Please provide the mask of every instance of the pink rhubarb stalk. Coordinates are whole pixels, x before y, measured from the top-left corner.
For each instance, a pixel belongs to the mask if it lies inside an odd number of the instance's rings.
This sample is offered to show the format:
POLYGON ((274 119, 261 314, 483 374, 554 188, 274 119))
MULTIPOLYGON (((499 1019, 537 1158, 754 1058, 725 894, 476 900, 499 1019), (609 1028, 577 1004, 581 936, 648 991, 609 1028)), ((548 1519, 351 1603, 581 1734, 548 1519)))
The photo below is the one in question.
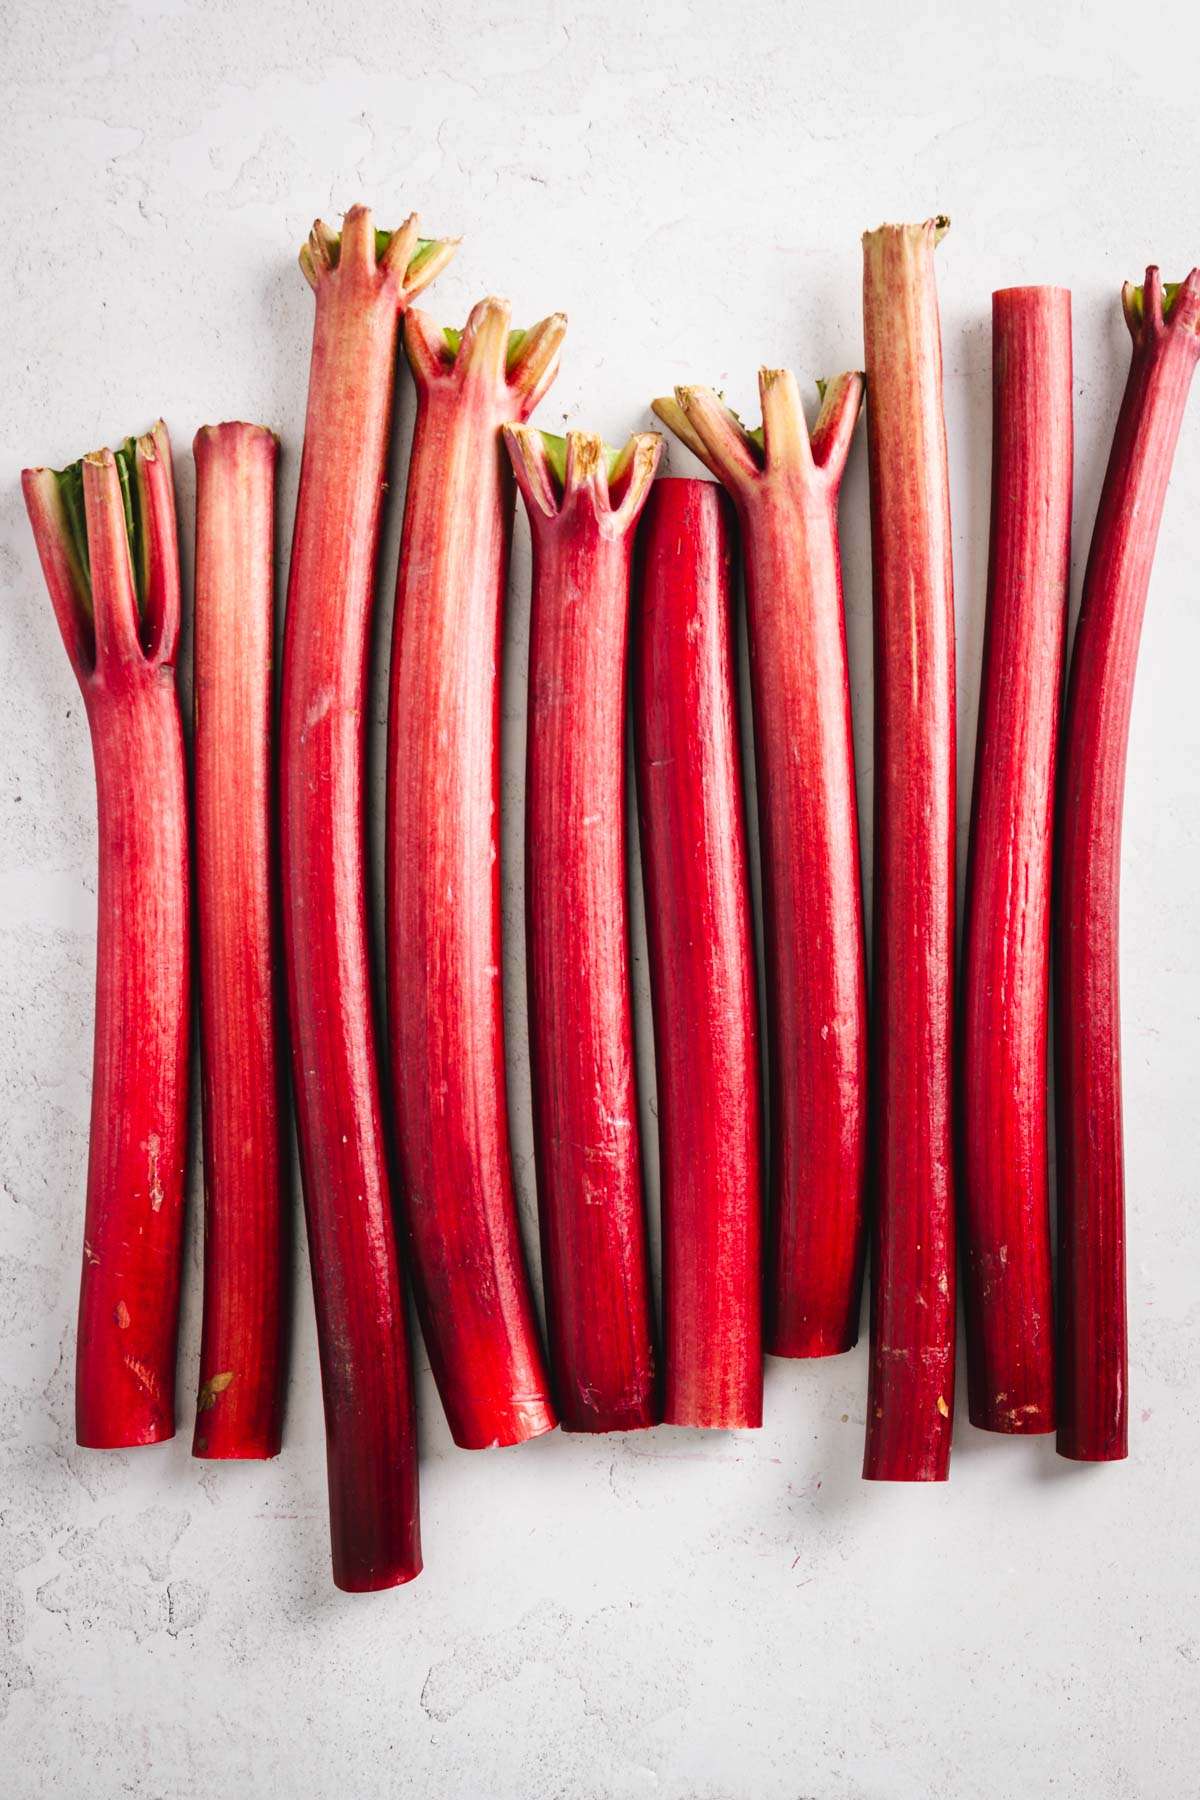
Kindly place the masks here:
POLYGON ((786 370, 761 370, 762 431, 750 435, 709 389, 692 387, 654 405, 659 414, 726 484, 737 506, 743 536, 762 864, 770 1076, 771 1248, 766 1348, 774 1354, 807 1358, 844 1352, 857 1341, 865 1236, 864 1180, 867 1120, 867 1016, 864 936, 852 736, 837 522, 838 490, 861 401, 862 377, 846 373, 829 382, 811 440, 794 377, 786 370))
POLYGON ((634 1070, 626 883, 624 748, 627 631, 633 534, 662 449, 658 434, 637 435, 614 457, 594 435, 572 431, 563 444, 529 428, 508 427, 504 433, 532 527, 533 557, 526 793, 526 890, 531 1065, 539 1203, 548 1325, 556 1395, 564 1429, 595 1432, 644 1428, 659 1419, 652 1310, 634 1070))
POLYGON ((99 874, 96 1002, 90 1143, 76 1363, 76 1431, 78 1444, 99 1449, 150 1444, 173 1436, 187 1122, 189 1023, 188 821, 184 751, 175 675, 180 613, 179 567, 171 457, 166 427, 160 422, 148 436, 94 453, 61 473, 39 468, 23 472, 25 499, 58 625, 83 696, 91 734, 98 799, 99 874))
POLYGON ((1165 495, 1186 402, 1200 352, 1200 268, 1165 293, 1157 268, 1149 268, 1143 289, 1126 285, 1122 302, 1133 341, 1131 365, 1095 523, 1072 659, 1066 708, 1058 822, 1056 914, 1056 1066, 1060 1281, 1058 1452, 1075 1460, 1108 1461, 1127 1456, 1128 1424, 1124 1187, 1119 998, 1119 899, 1122 805, 1133 686, 1142 621, 1165 495))
POLYGON ((1065 288, 1004 289, 993 295, 993 440, 991 554, 964 928, 961 1068, 964 1267, 970 1418, 979 1428, 1008 1433, 1040 1433, 1054 1429, 1053 1311, 1047 1155, 1047 1059, 1053 800, 1069 581, 1073 451, 1071 301, 1065 288))
POLYGON ((192 1453, 207 1458, 261 1458, 277 1455, 281 1442, 285 1365, 285 1197, 282 1068, 279 1028, 280 974, 275 917, 272 730, 274 491, 277 440, 264 426, 227 423, 200 429, 194 443, 197 486, 194 630, 194 781, 205 1183, 205 1276, 199 1395, 192 1453))
POLYGON ((555 376, 566 321, 558 314, 510 336, 507 304, 488 298, 474 308, 463 332, 444 332, 419 312, 406 319, 405 344, 419 394, 395 607, 389 723, 386 875, 389 1015, 392 1080, 414 1282, 426 1347, 455 1442, 467 1448, 516 1443, 550 1430, 556 1423, 520 1239, 510 1152, 504 1055, 499 867, 499 701, 503 608, 513 507, 512 480, 500 436, 502 425, 527 418, 555 376))
POLYGON ((316 321, 286 617, 281 718, 283 920, 295 1098, 325 1406, 334 1580, 352 1591, 395 1586, 421 1571, 416 1448, 404 1304, 395 1242, 377 1061, 365 901, 364 810, 365 684, 399 320, 411 300, 450 258, 452 245, 419 243, 415 216, 390 237, 375 232, 367 208, 348 212, 340 239, 318 222, 300 258, 316 294, 316 321))
POLYGON ((634 642, 634 721, 647 938, 656 1052, 662 1214, 664 1421, 714 1429, 762 1425, 761 1131, 756 991, 734 667, 734 567, 736 532, 730 502, 719 486, 706 480, 672 479, 653 483, 641 523, 634 642))
POLYGON ((874 1222, 870 1369, 864 1477, 926 1482, 947 1478, 954 1406, 955 1264, 952 1073, 955 870, 955 653, 949 504, 940 333, 932 252, 949 222, 938 218, 919 225, 887 225, 864 236, 864 321, 875 612, 875 711, 873 1073, 874 1222))

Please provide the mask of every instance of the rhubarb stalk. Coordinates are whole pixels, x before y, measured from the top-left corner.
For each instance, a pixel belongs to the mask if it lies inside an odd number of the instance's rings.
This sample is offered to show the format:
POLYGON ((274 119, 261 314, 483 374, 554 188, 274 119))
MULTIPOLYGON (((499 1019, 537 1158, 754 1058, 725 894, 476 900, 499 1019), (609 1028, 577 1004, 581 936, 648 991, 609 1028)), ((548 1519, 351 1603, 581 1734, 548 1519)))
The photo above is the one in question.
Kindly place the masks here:
POLYGON ((759 1067, 756 993, 734 667, 734 566, 736 531, 729 500, 720 487, 706 480, 672 479, 653 483, 640 529, 638 595, 634 632, 634 713, 641 852, 656 1055, 662 1224, 664 1421, 676 1425, 716 1428, 757 1427, 762 1423, 761 1216, 759 1067))
POLYGON ((395 1242, 376 1052, 365 904, 364 810, 365 684, 399 317, 453 253, 451 244, 418 242, 415 216, 390 237, 373 231, 369 210, 357 206, 346 215, 340 239, 317 222, 300 262, 316 293, 316 320, 286 619, 281 718, 283 923, 295 1098, 325 1406, 334 1580, 353 1591, 395 1586, 421 1571, 416 1450, 405 1314, 395 1242))
POLYGON ((187 1121, 189 1024, 188 822, 184 751, 175 674, 180 612, 179 567, 171 457, 166 427, 160 422, 149 435, 89 455, 63 472, 32 468, 22 474, 26 504, 58 624, 86 705, 97 783, 99 860, 96 1002, 90 1143, 76 1363, 76 1434, 79 1445, 106 1449, 153 1443, 173 1436, 187 1121))
POLYGON ((846 373, 828 383, 811 440, 795 380, 787 370, 763 370, 759 375, 763 427, 751 435, 707 388, 682 388, 654 409, 726 484, 737 506, 744 545, 756 774, 759 800, 770 1078, 771 1245, 766 1348, 778 1356, 811 1357, 844 1352, 857 1341, 865 1235, 864 1182, 867 1116, 867 1018, 864 936, 850 705, 837 523, 839 485, 861 403, 862 377, 846 373))
POLYGON ((1136 657, 1166 489, 1189 390, 1200 353, 1200 268, 1178 287, 1163 287, 1158 269, 1150 267, 1143 288, 1125 285, 1122 304, 1133 341, 1132 360, 1097 514, 1085 577, 1066 705, 1058 822, 1056 914, 1056 1078, 1059 1175, 1059 1333, 1058 1452, 1077 1461, 1113 1461, 1128 1455, 1128 1422, 1124 1191, 1119 998, 1119 892, 1123 793, 1136 657))
POLYGON ((964 927, 961 1066, 964 1269, 970 1418, 979 1428, 1008 1433, 1042 1433, 1054 1429, 1053 1314, 1047 1155, 1047 1058, 1053 797, 1068 598, 1072 486, 1072 371, 1070 294, 1062 288, 1005 289, 993 294, 993 437, 991 553, 964 927))
POLYGON ((662 448, 658 434, 640 434, 614 455, 593 435, 572 430, 564 443, 530 428, 510 427, 504 433, 532 528, 533 556, 526 792, 526 892, 531 1068, 539 1206, 548 1326, 556 1396, 564 1429, 594 1432, 645 1428, 658 1420, 652 1305, 635 1086, 626 894, 624 743, 627 629, 633 536, 662 448))
POLYGON ((864 236, 864 319, 875 614, 875 708, 873 1074, 874 1221, 872 1271, 871 1350, 864 1476, 869 1479, 944 1480, 948 1474, 954 1400, 955 1288, 952 1073, 955 870, 955 654, 949 504, 939 320, 932 254, 949 221, 939 218, 917 225, 886 225, 864 236))
POLYGON ((197 485, 194 627, 194 779, 205 1188, 205 1273, 199 1395, 192 1453, 207 1458, 259 1458, 277 1455, 281 1442, 285 1353, 283 1108, 274 878, 272 707, 274 489, 277 440, 262 426, 229 422, 200 429, 194 443, 197 485))
POLYGON ((510 1152, 504 1057, 499 867, 499 688, 503 607, 513 507, 512 479, 499 435, 505 423, 526 419, 556 374, 565 321, 560 314, 510 336, 508 305, 492 297, 475 306, 463 332, 444 332, 417 311, 407 317, 404 342, 419 393, 396 595, 390 693, 386 854, 389 1028, 394 1102, 415 1290, 425 1341, 454 1441, 467 1449, 516 1443, 549 1430, 556 1424, 519 1232, 510 1152))

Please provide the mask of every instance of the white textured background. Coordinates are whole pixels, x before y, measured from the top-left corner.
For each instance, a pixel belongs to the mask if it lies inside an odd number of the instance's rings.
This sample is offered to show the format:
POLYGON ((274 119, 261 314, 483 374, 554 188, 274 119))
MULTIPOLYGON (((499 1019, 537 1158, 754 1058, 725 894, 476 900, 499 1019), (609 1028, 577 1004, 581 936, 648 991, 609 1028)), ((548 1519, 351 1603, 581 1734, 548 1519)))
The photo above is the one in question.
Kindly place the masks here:
MULTIPOLYGON (((23 462, 61 462, 165 415, 177 445, 183 530, 190 536, 194 428, 223 416, 267 420, 282 433, 282 542, 290 533, 313 305, 294 256, 310 220, 367 198, 387 225, 411 207, 465 244, 427 303, 452 323, 485 291, 511 294, 518 323, 563 306, 572 319, 564 368, 539 417, 625 434, 675 379, 709 379, 751 411, 757 363, 791 363, 806 381, 861 360, 858 233, 881 220, 949 211, 955 226, 939 252, 958 580, 962 821, 967 820, 988 527, 990 289, 1015 282, 1064 282, 1075 290, 1079 566, 1128 355, 1117 288, 1153 255, 1176 278, 1199 256, 1195 7, 1059 4, 927 5, 686 4, 681 0, 447 8, 401 0, 203 4, 198 0, 3 0, 0 113, 5 225, 0 486, 0 1789, 9 1796, 388 1796, 656 1800, 1181 1800, 1197 1792, 1200 1625, 1197 1620, 1200 1303, 1196 1299, 1198 1022, 1200 394, 1180 446, 1147 620, 1129 765, 1123 935, 1131 1264, 1133 1452, 1128 1465, 1087 1470, 1056 1461, 1051 1442, 989 1441, 960 1418, 950 1485, 911 1491, 860 1483, 866 1357, 767 1368, 768 1426, 759 1434, 561 1438, 475 1456, 452 1449, 420 1354, 426 1574, 400 1592, 345 1598, 329 1585, 322 1433, 306 1267, 300 1257, 286 1450, 273 1465, 199 1465, 188 1457, 198 1338, 199 1247, 193 1214, 177 1441, 135 1454, 78 1452, 71 1441, 71 1372, 90 1074, 95 841, 85 723, 39 573, 16 482, 23 462)), ((526 558, 515 564, 506 697, 507 954, 517 1145, 527 1227, 533 1227, 518 884, 526 558)), ((869 566, 862 437, 843 489, 846 577, 866 831, 870 823, 869 566)), ((394 518, 381 588, 385 629, 396 553, 394 518)))

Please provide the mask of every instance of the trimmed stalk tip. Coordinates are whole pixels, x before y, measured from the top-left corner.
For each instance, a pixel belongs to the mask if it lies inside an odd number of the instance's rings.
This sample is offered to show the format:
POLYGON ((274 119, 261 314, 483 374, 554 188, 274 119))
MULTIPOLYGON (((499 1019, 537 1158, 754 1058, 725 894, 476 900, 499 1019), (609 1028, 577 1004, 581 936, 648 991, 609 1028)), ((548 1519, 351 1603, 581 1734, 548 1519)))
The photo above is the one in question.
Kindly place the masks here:
POLYGON ((379 275, 399 278, 405 306, 425 289, 451 260, 457 249, 460 239, 420 239, 418 214, 411 214, 397 230, 391 232, 374 227, 370 208, 356 204, 345 214, 341 233, 336 233, 321 220, 315 220, 308 239, 299 252, 299 265, 312 288, 341 268, 371 279, 379 275))
POLYGON ((1200 333, 1200 269, 1193 269, 1183 282, 1163 284, 1158 266, 1147 267, 1143 284, 1124 283, 1122 290, 1122 305, 1125 317, 1135 343, 1140 342, 1147 331, 1157 333, 1169 327, 1200 333))
POLYGON ((437 380, 487 381, 518 396, 518 417, 526 420, 556 377, 567 324, 566 314, 555 312, 528 328, 511 329, 511 306, 506 299, 489 295, 474 306, 463 328, 441 327, 420 309, 409 310, 404 322, 404 345, 417 386, 424 390, 437 380))
POLYGON ((610 516, 619 531, 631 524, 641 510, 662 454, 663 438, 655 432, 633 434, 620 449, 605 444, 600 435, 574 430, 562 437, 523 425, 505 424, 504 436, 516 478, 528 505, 547 517, 553 517, 586 493, 598 516, 610 516))
POLYGON ((651 402, 653 412, 704 465, 735 494, 749 491, 761 476, 780 470, 810 471, 814 468, 827 470, 835 482, 840 480, 861 405, 864 378, 857 372, 847 372, 817 384, 823 404, 810 434, 795 376, 788 370, 763 367, 758 376, 763 424, 750 430, 714 390, 700 385, 676 387, 674 398, 660 397, 651 402))

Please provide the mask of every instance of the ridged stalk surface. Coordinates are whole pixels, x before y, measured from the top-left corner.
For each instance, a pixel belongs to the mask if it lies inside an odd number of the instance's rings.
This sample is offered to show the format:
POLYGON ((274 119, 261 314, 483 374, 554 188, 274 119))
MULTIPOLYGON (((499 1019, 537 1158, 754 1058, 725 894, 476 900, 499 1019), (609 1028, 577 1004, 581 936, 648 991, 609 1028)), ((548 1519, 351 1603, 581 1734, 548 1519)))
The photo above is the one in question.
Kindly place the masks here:
POLYGON ((1055 1021, 1059 1226, 1058 1453, 1078 1461, 1122 1459, 1128 1452, 1128 1361, 1125 1273, 1125 1200, 1119 1005, 1119 889, 1124 782, 1136 662, 1148 589, 1170 471, 1200 348, 1200 268, 1177 289, 1164 289, 1157 268, 1149 268, 1143 288, 1125 287, 1123 300, 1134 348, 1093 533, 1071 665, 1064 724, 1057 849, 1055 1021))
POLYGON ((1047 1067, 1053 806, 1069 583, 1073 455, 1071 301, 1065 288, 1011 288, 993 294, 993 440, 991 550, 964 926, 960 1044, 963 1256, 970 1418, 979 1428, 1022 1435, 1054 1429, 1054 1340, 1048 1180, 1047 1067))
POLYGON ((611 466, 598 437, 570 432, 560 476, 540 432, 510 428, 506 435, 530 521, 533 544, 526 791, 526 904, 531 1074, 543 1270, 555 1395, 564 1429, 597 1432, 649 1427, 660 1417, 635 1078, 629 965, 624 769, 627 628, 634 527, 647 494, 662 443, 654 433, 634 438, 611 466))
POLYGON ((953 1119, 953 1063, 955 912, 955 660, 949 500, 939 317, 932 253, 947 223, 937 218, 920 225, 887 225, 864 236, 864 317, 875 624, 875 743, 872 1032, 874 1191, 871 1340, 864 1477, 924 1482, 948 1477, 954 1395, 956 1266, 953 1119))
POLYGON ((76 1361, 76 1437, 83 1447, 116 1448, 153 1443, 173 1436, 187 1130, 190 979, 188 810, 184 750, 175 671, 180 611, 178 550, 171 459, 166 427, 113 451, 102 449, 65 471, 27 470, 22 478, 26 502, 59 627, 84 700, 91 735, 97 790, 99 863, 95 1023, 90 1138, 76 1361))
POLYGON ((664 1421, 692 1427, 755 1427, 762 1423, 762 1188, 757 1003, 734 662, 736 527, 731 504, 718 485, 706 480, 672 479, 653 483, 640 526, 634 624, 634 714, 641 853, 656 1056, 662 1229, 664 1421))
POLYGON ((683 388, 655 409, 725 483, 737 507, 744 553, 762 881, 770 1083, 770 1251, 768 1259, 766 1349, 773 1354, 808 1358, 844 1352, 857 1341, 865 1241, 865 1175, 867 1124, 867 1012, 863 915, 851 720, 837 518, 839 486, 861 402, 862 377, 846 373, 829 382, 811 438, 794 376, 785 370, 761 370, 762 431, 748 434, 708 388, 683 388))
POLYGON ((565 321, 557 314, 524 333, 510 333, 507 304, 490 298, 475 307, 462 333, 445 333, 420 313, 409 314, 404 338, 418 396, 394 616, 389 720, 386 872, 389 1018, 392 1088, 413 1274, 425 1343, 454 1441, 467 1449, 517 1443, 551 1429, 556 1422, 519 1232, 510 1147, 505 1071, 500 900, 500 677, 503 615, 514 491, 500 429, 528 416, 555 374, 565 321))
POLYGON ((194 443, 197 486, 193 670, 195 841, 205 1188, 205 1258, 203 1323, 194 1455, 211 1458, 272 1458, 281 1448, 286 1342, 286 1202, 283 1065, 281 1037, 282 969, 278 941, 273 742, 274 494, 277 441, 263 426, 232 422, 200 429, 194 443))
POLYGON ((368 210, 357 206, 346 215, 340 240, 318 223, 300 259, 316 294, 316 319, 286 615, 280 731, 283 923, 293 1081, 324 1398, 334 1581, 351 1592, 396 1586, 421 1572, 416 1443, 404 1302, 394 1233, 367 937, 364 787, 366 677, 399 320, 409 301, 449 256, 449 245, 419 246, 415 217, 383 243, 381 256, 368 210))

